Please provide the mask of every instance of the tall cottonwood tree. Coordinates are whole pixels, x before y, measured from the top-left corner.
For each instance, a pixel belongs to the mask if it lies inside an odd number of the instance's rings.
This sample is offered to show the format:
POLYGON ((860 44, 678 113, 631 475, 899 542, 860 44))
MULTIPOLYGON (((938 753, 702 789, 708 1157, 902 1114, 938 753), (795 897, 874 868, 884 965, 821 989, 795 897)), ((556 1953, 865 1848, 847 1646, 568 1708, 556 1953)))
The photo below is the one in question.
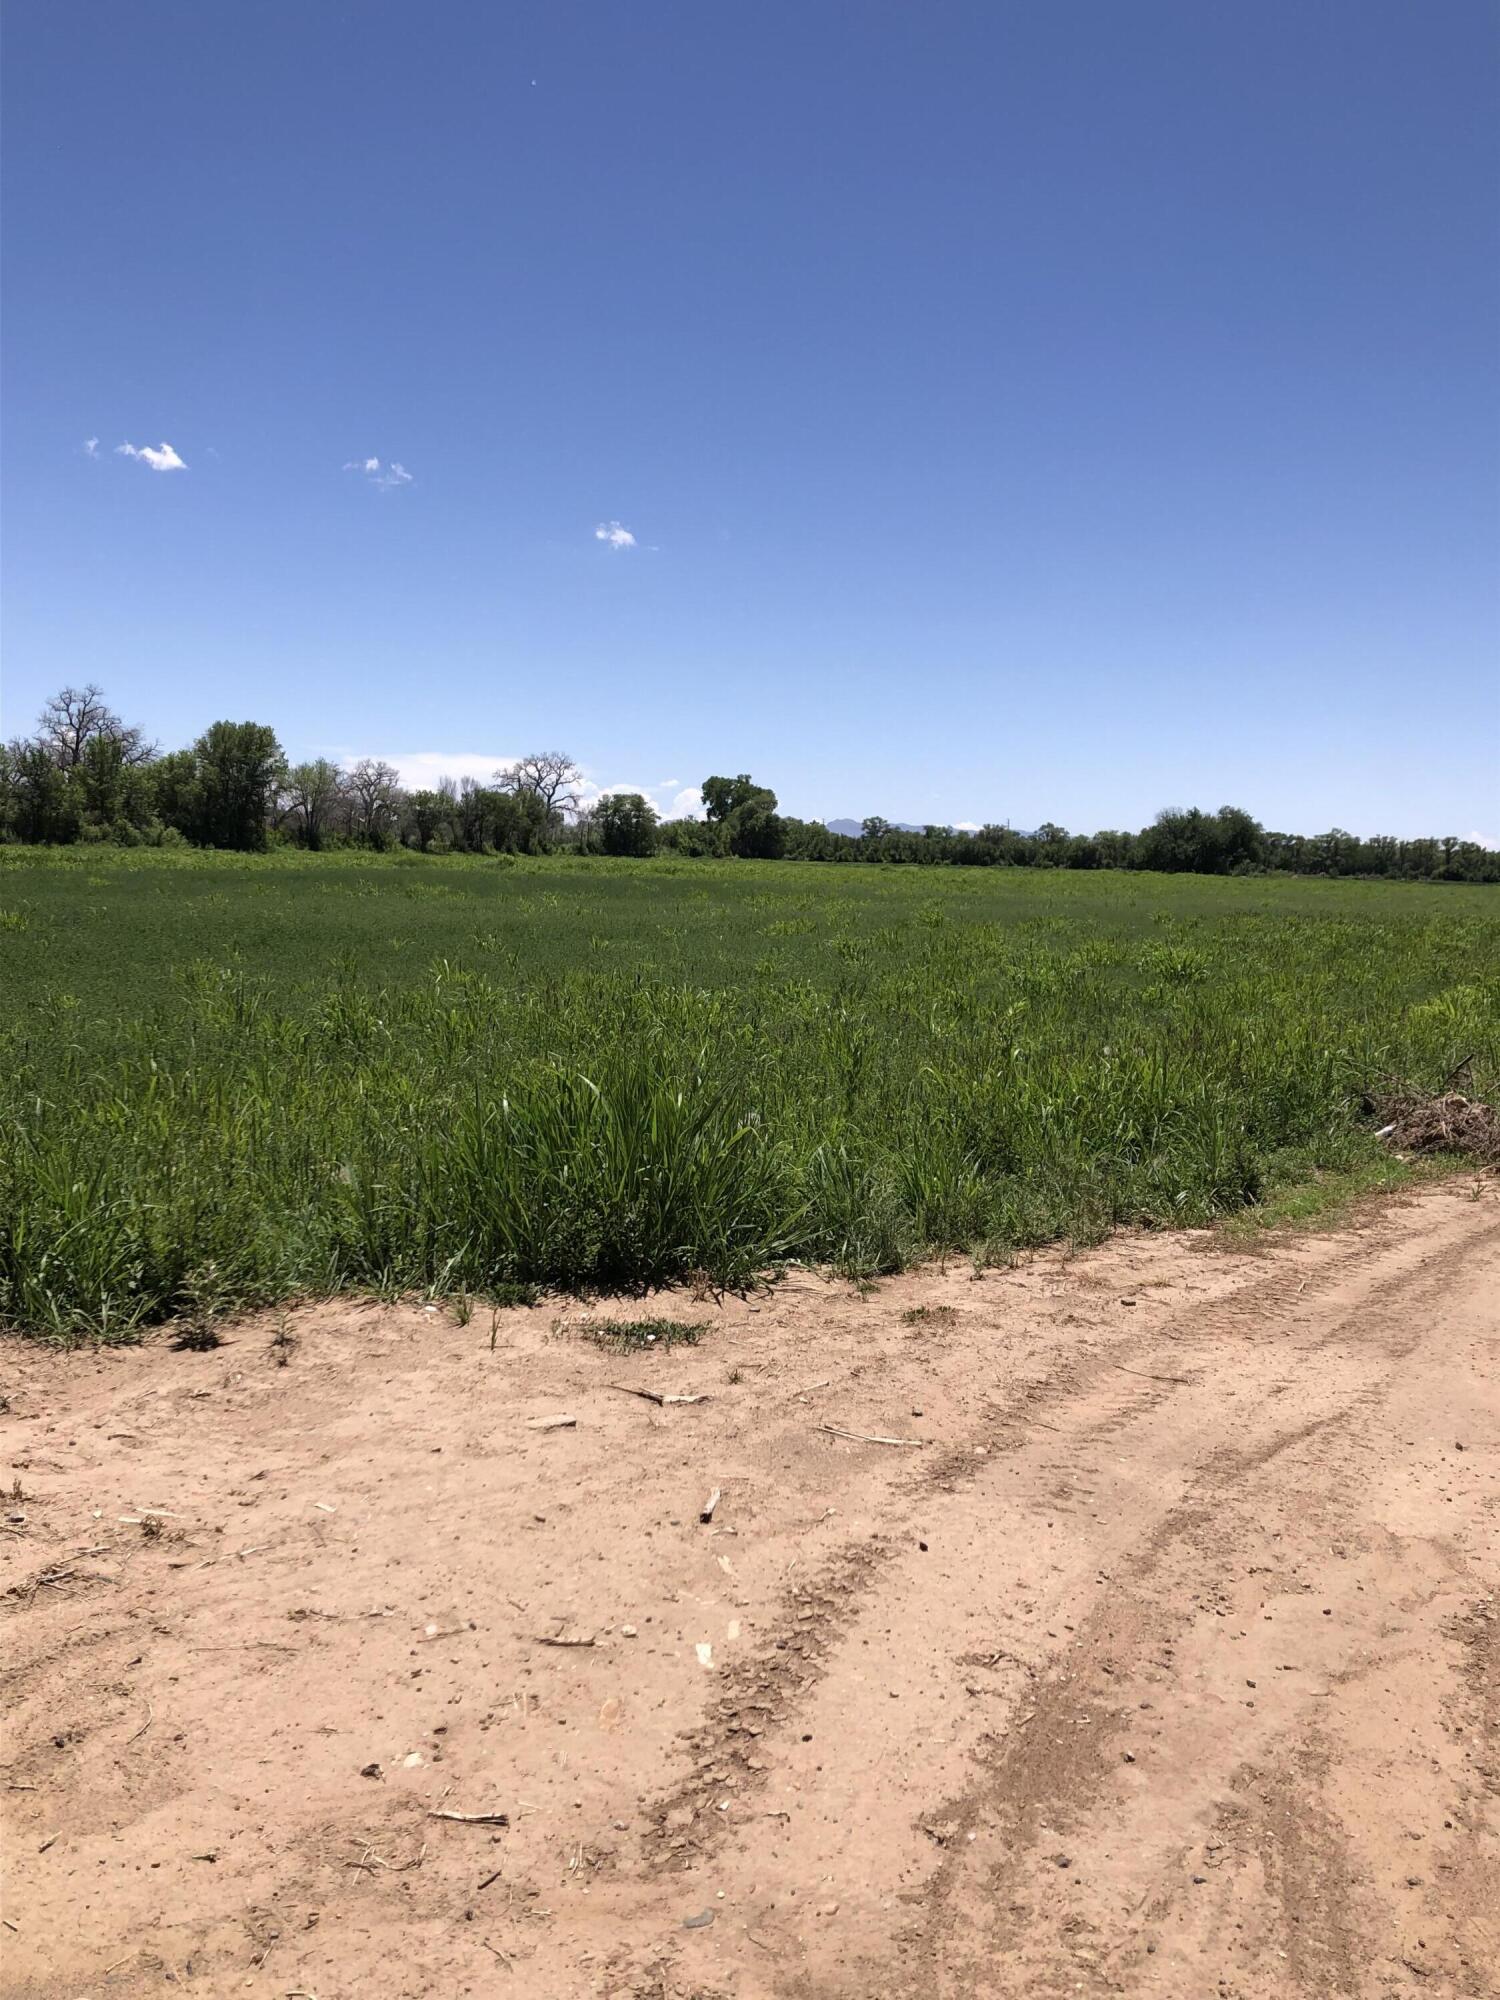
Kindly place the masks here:
POLYGON ((555 750, 529 754, 495 773, 496 783, 503 789, 513 792, 528 792, 540 799, 549 817, 576 812, 580 801, 583 773, 573 760, 564 753, 555 750))
POLYGON ((403 794, 395 767, 381 760, 366 758, 356 763, 347 774, 346 784, 356 836, 368 845, 379 848, 388 845, 396 836, 403 794))
POLYGON ((151 761, 156 746, 146 741, 139 727, 126 724, 107 703, 102 688, 91 682, 80 689, 68 685, 47 701, 39 718, 36 739, 59 769, 70 770, 82 763, 91 744, 102 741, 116 745, 121 763, 132 765, 151 761))
POLYGON ((293 766, 287 774, 283 794, 284 815, 292 820, 308 848, 315 851, 321 849, 326 836, 335 826, 346 795, 346 784, 343 772, 328 759, 318 759, 293 766))

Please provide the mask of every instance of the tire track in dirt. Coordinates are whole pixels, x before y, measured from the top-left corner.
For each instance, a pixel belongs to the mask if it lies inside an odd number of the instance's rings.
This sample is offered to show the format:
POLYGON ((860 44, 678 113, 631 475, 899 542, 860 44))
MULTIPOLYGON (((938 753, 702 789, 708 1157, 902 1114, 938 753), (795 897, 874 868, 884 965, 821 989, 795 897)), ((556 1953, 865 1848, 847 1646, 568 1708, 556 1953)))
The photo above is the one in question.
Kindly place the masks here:
POLYGON ((1004 2000, 1124 1991, 1163 2000, 1479 1995, 1500 1952, 1495 1617, 1500 1450, 1500 1224, 1495 1203, 1442 1191, 1385 1209, 1366 1229, 1226 1256, 1199 1237, 1122 1237, 1082 1255, 1050 1251, 975 1281, 966 1265, 904 1274, 866 1296, 803 1273, 758 1299, 717 1303, 698 1348, 625 1360, 581 1344, 545 1313, 501 1315, 499 1345, 418 1306, 306 1308, 293 1366, 279 1370, 251 1320, 226 1363, 159 1349, 116 1358, 16 1352, 8 1459, 29 1492, 8 1567, 22 1584, 75 1547, 108 1544, 114 1588, 25 1590, 4 1613, 16 1701, 7 1753, 9 1975, 18 2000, 109 1990, 129 2000, 190 1980, 207 1990, 405 1995, 506 1989, 576 2000, 1004 2000), (699 1393, 691 1411, 648 1411, 620 1382, 699 1393), (440 1806, 506 1808, 506 1829, 435 1825, 440 1806), (911 1453, 828 1437, 822 1425, 932 1440, 911 1453), (147 1538, 141 1502, 172 1509, 168 1532, 147 1538), (574 1412, 577 1428, 538 1435, 533 1417, 574 1412), (697 1512, 713 1484, 726 1494, 711 1526, 697 1512))
MULTIPOLYGON (((1059 1564, 1035 1615, 986 1654, 964 1642, 971 1620, 943 1577, 928 1592, 894 1521, 886 1560, 860 1574, 873 1596, 851 1615, 847 1603, 792 1714, 782 1714, 775 1762, 759 1757, 758 1789, 785 1783, 835 1802, 782 1841, 778 1883, 818 1882, 833 1841, 857 1861, 838 1880, 878 1880, 876 1853, 895 1849, 895 1895, 920 1898, 925 1917, 915 1929, 859 1911, 868 1935, 853 1962, 844 1943, 821 1973, 807 1962, 768 1985, 747 1966, 753 1990, 812 1996, 895 1990, 964 1995, 1076 1990, 1091 1949, 1070 1950, 1047 1923, 1045 1952, 1011 1983, 988 1969, 1038 1931, 1035 1895, 1055 1914, 1072 1870, 1038 1855, 1119 1770, 1125 1696, 1172 1674, 1182 1635, 1206 1614, 1252 1617, 1265 1586, 1225 1591, 1235 1552, 1255 1543, 1258 1522, 1246 1497, 1281 1477, 1286 1460, 1310 1456, 1315 1463, 1299 1502, 1304 1522, 1349 1524, 1360 1428, 1379 1412, 1394 1373, 1422 1342, 1431 1305, 1459 1282, 1464 1260, 1493 1257, 1499 1232, 1491 1209, 1462 1219, 1440 1245, 1399 1240, 1373 1259, 1364 1244, 1341 1248, 1321 1269, 1248 1285, 1033 1387, 996 1417, 986 1444, 957 1448, 905 1481, 900 1510, 909 1521, 925 1500, 947 1503, 982 1482, 985 1504, 963 1503, 964 1568, 980 1582, 996 1505, 1058 1511, 1060 1491, 1108 1503, 1092 1509, 1086 1563, 1059 1564), (784 1746, 790 1735, 825 1743, 884 1677, 904 1706, 899 1729, 916 1735, 930 1754, 903 1763, 877 1717, 861 1732, 860 1753, 897 1782, 883 1787, 879 1823, 847 1824, 866 1775, 859 1765, 830 1774, 821 1759, 784 1746), (1001 1669, 985 1692, 994 1725, 947 1727, 944 1687, 922 1689, 907 1635, 914 1626, 928 1668, 991 1659, 1001 1669), (1119 1355, 1169 1343, 1183 1382, 1109 1382, 1119 1355), (1130 1440, 1155 1491, 1157 1520, 1142 1533, 1138 1481, 1101 1461, 1104 1446, 1124 1452, 1130 1440), (971 1782, 937 1799, 928 1787, 934 1770, 961 1767, 971 1782), (1042 1448, 1036 1426, 1054 1420, 1063 1450, 1042 1448), (989 1914, 1011 1897, 1013 1921, 995 1926, 989 1914), (1242 1374, 1227 1395, 1226 1366, 1242 1374)), ((1306 1704, 1288 1679, 1273 1701, 1261 1695, 1251 1735, 1264 1742, 1287 1728, 1306 1704)), ((1349 1594, 1323 1580, 1323 1594, 1340 1596, 1338 1629, 1367 1633, 1349 1594)), ((705 1845, 745 1828, 722 1812, 705 1845)), ((1318 1928, 1336 1962, 1339 1922, 1332 1915, 1318 1928)), ((1337 1878, 1337 1857, 1323 1840, 1328 1884, 1337 1878)), ((1194 1813, 1205 1810, 1201 1784, 1189 1789, 1194 1813)), ((796 1958, 824 1957, 801 1936, 796 1958)), ((1192 1768, 1193 1745, 1182 1745, 1182 1768, 1192 1768)), ((704 1756, 721 1749, 711 1725, 704 1756)))
MULTIPOLYGON (((652 1842, 659 1864, 718 1842, 733 1823, 723 1812, 725 1788, 757 1790, 767 1773, 766 1753, 797 1721, 796 1709, 827 1674, 842 1640, 859 1617, 861 1601, 935 1499, 993 1475, 996 1455, 1025 1456, 1033 1500, 1046 1494, 1057 1512, 1068 1513, 1081 1476, 1097 1476, 1090 1453, 1169 1404, 1191 1380, 1133 1374, 1124 1382, 1114 1379, 1124 1353, 1140 1360, 1161 1340, 1175 1343, 1174 1367, 1192 1366, 1191 1348, 1215 1348, 1226 1336, 1262 1345, 1275 1339, 1266 1324, 1311 1318, 1324 1294, 1370 1260, 1364 1245, 1335 1242, 1323 1261, 1300 1277, 1257 1274, 1222 1297, 1149 1331, 1132 1327, 1106 1352, 1052 1371, 989 1411, 980 1436, 941 1447, 894 1485, 887 1506, 889 1526, 875 1539, 837 1548, 816 1573, 794 1584, 771 1623, 774 1635, 758 1652, 727 1670, 702 1722, 686 1741, 690 1770, 652 1809, 652 1842), (1063 1446, 1046 1457, 1037 1430, 1062 1434, 1063 1446), (1055 1480, 1072 1482, 1060 1495, 1055 1480)), ((1381 1262, 1385 1317, 1426 1282, 1445 1282, 1445 1253, 1400 1242, 1381 1262)), ((1347 1415, 1342 1402, 1264 1447, 1271 1455, 1347 1415)), ((1278 1374, 1259 1394, 1267 1401, 1285 1395, 1299 1378, 1296 1368, 1278 1374)), ((1313 1342, 1309 1352, 1345 1338, 1342 1318, 1313 1342)), ((1226 1480, 1255 1468, 1248 1460, 1226 1465, 1226 1480)))

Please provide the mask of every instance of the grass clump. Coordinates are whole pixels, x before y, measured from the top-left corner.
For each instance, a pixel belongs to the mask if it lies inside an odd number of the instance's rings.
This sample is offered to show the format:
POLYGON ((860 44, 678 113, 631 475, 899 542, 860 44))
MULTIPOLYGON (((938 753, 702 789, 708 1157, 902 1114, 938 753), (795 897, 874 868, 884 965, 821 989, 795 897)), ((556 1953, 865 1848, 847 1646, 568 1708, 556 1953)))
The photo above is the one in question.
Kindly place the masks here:
POLYGON ((585 1321, 580 1329, 584 1337, 600 1347, 617 1352, 634 1352, 685 1344, 695 1345, 707 1329, 707 1322, 686 1322, 668 1317, 644 1317, 628 1320, 592 1319, 585 1321))

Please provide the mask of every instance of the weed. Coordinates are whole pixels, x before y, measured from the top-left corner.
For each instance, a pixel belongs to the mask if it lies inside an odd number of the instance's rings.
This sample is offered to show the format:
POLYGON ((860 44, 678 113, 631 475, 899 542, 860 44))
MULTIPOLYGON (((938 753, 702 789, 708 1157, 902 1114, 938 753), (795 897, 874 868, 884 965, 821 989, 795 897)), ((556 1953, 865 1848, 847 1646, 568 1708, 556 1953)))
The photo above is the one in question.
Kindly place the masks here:
POLYGON ((901 1315, 902 1322, 910 1327, 925 1329, 947 1328, 955 1324, 958 1317, 956 1310, 948 1306, 932 1306, 922 1305, 907 1309, 901 1315))
POLYGON ((667 1348, 680 1344, 695 1344, 708 1329, 706 1322, 687 1322, 665 1317, 649 1317, 630 1320, 589 1319, 583 1322, 579 1329, 583 1336, 600 1346, 615 1351, 638 1351, 653 1347, 667 1348))
POLYGON ((498 1309, 517 1307, 534 1307, 540 1299, 541 1289, 539 1285, 511 1280, 491 1284, 485 1288, 485 1297, 488 1303, 498 1309))

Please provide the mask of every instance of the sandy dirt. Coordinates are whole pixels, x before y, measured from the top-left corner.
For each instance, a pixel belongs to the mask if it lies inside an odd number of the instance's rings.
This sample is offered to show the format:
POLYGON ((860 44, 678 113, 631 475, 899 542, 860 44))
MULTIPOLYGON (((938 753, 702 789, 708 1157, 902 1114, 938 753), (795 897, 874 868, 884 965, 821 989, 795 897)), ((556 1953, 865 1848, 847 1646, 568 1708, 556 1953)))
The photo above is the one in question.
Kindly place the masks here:
POLYGON ((858 1290, 801 1273, 754 1302, 652 1304, 712 1323, 698 1348, 610 1354, 549 1307, 455 1322, 446 1311, 327 1303, 296 1310, 279 1348, 274 1317, 235 1325, 218 1351, 4 1352, 3 1645, 6 1995, 623 1996, 709 2000, 980 2000, 980 1996, 1449 1996, 1500 1992, 1500 1199, 1494 1182, 1435 1190, 1372 1212, 1348 1231, 1232 1254, 1197 1236, 1130 1238, 977 1276, 966 1262, 858 1290), (704 1399, 655 1405, 614 1385, 704 1399), (912 1441, 858 1443, 823 1426, 912 1441))

